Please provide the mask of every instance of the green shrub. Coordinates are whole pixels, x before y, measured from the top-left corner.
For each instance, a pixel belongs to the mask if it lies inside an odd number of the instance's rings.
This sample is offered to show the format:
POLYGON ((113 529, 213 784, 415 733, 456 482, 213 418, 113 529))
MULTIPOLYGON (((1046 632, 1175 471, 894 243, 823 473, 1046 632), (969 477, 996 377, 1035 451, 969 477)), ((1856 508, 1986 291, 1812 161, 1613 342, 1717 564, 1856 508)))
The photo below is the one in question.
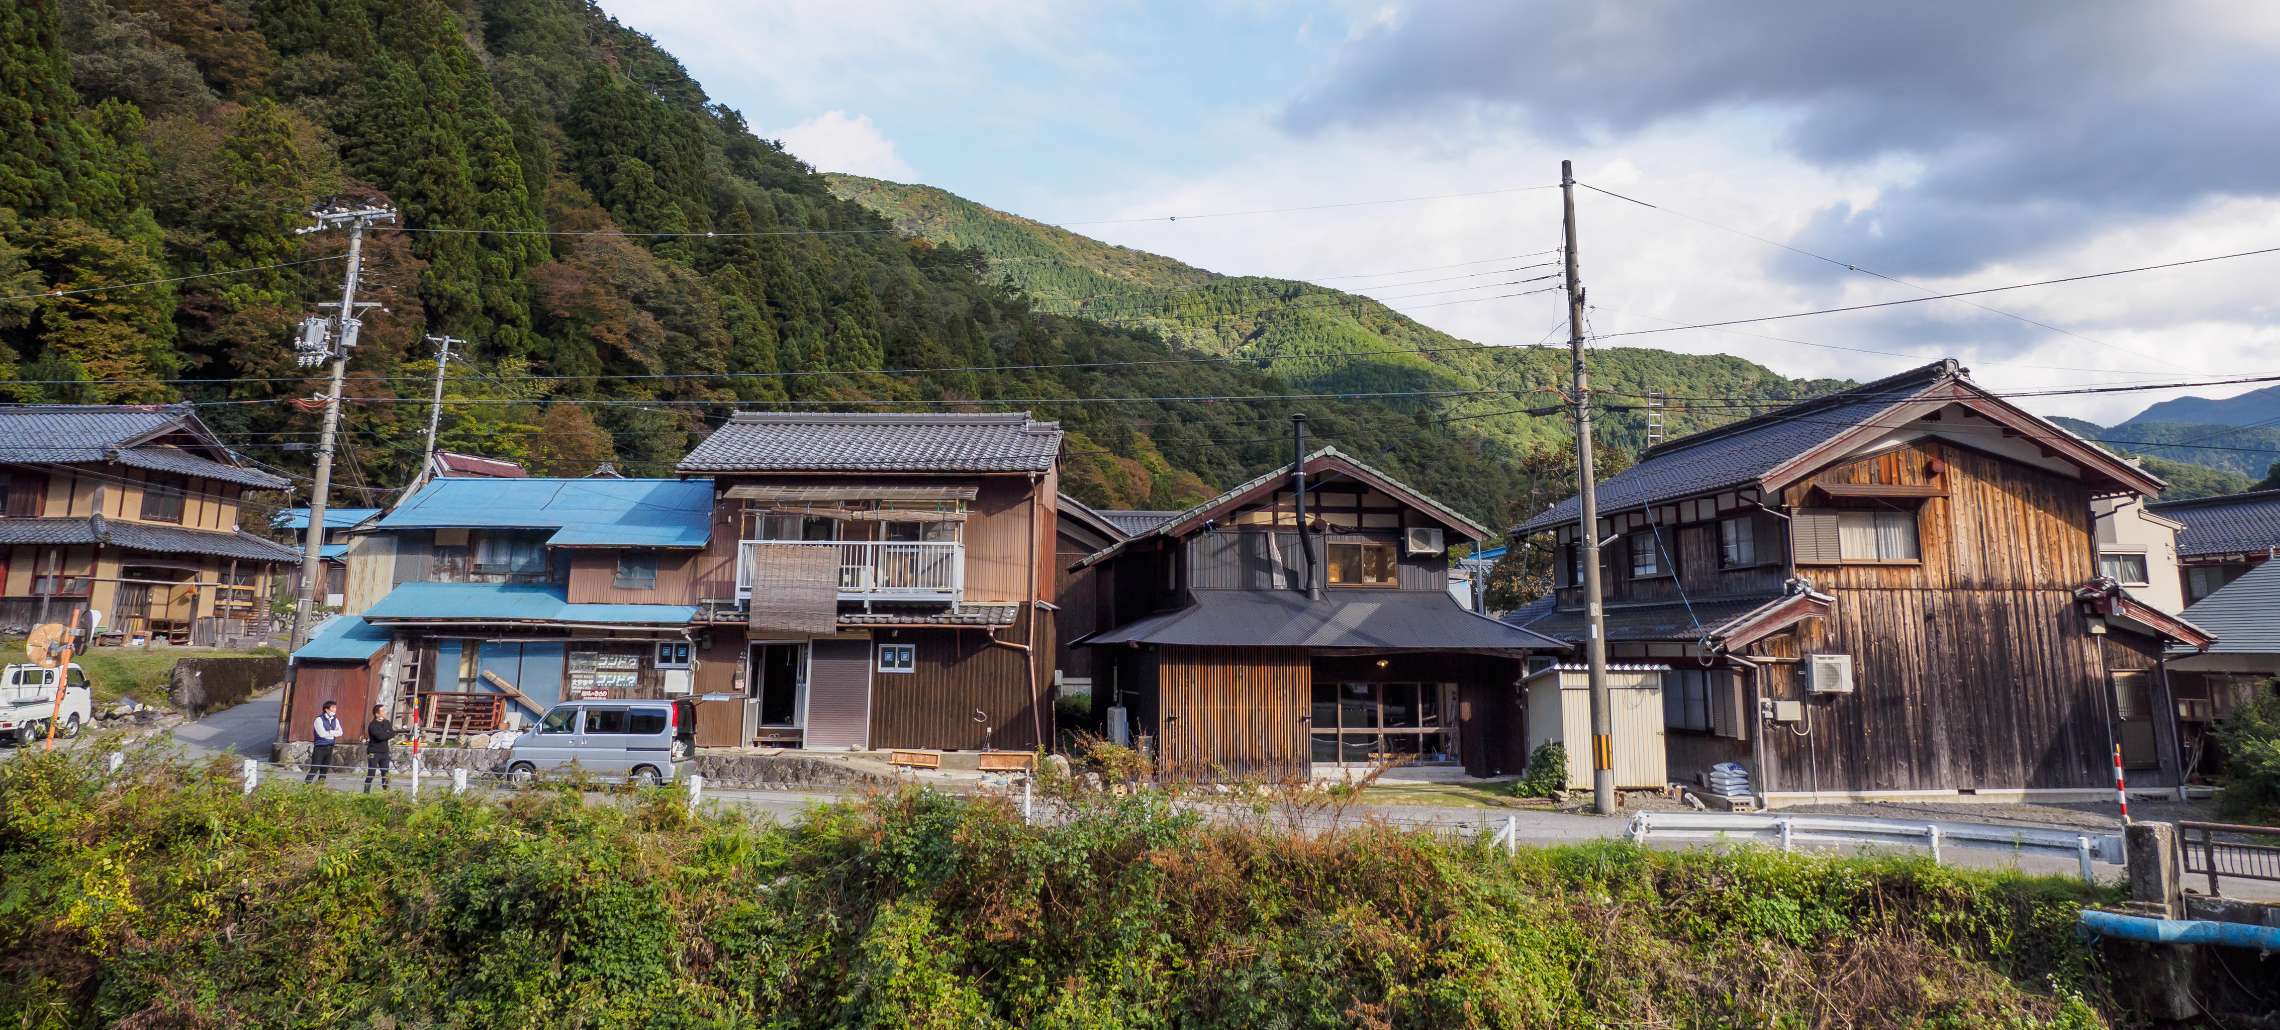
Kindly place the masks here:
POLYGON ((2280 818, 2280 697, 2267 692, 2236 708, 2215 726, 2215 732, 2224 754, 2222 809, 2235 817, 2280 818))
POLYGON ((1567 789, 1568 757, 1564 744, 1558 741, 1549 741, 1537 747, 1530 755, 1525 773, 1513 784, 1513 793, 1518 796, 1540 798, 1559 798, 1567 789))
POLYGON ((673 792, 599 799, 546 789, 498 798, 363 796, 280 784, 243 797, 227 764, 180 765, 146 751, 106 778, 94 753, 21 754, 0 765, 0 1006, 20 1025, 408 1026, 1725 1026, 2096 1025, 2106 991, 2073 925, 2079 905, 2108 895, 2068 880, 1956 871, 1913 859, 1823 859, 1750 849, 1655 854, 1618 842, 1522 852, 1371 826, 1317 834, 1205 823, 1154 794, 1093 799, 1062 825, 1028 826, 1010 806, 911 790, 818 809, 789 826, 724 814, 691 818, 673 792))

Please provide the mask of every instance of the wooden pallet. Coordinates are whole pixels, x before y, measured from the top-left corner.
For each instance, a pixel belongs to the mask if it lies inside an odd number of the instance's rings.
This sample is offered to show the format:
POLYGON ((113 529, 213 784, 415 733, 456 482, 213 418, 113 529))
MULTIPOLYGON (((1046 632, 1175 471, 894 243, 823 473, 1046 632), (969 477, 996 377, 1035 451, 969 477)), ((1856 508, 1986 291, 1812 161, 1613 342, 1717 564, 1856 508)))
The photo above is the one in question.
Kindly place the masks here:
POLYGON ((978 769, 984 772, 1028 771, 1032 768, 1035 756, 1030 752, 996 751, 985 751, 978 754, 978 769))
POLYGON ((939 752, 915 751, 905 751, 899 750, 890 752, 889 760, 891 766, 931 769, 940 769, 942 758, 939 752))
POLYGON ((500 726, 506 699, 501 695, 485 693, 431 692, 425 696, 427 707, 425 722, 430 731, 439 735, 483 733, 493 732, 500 726))

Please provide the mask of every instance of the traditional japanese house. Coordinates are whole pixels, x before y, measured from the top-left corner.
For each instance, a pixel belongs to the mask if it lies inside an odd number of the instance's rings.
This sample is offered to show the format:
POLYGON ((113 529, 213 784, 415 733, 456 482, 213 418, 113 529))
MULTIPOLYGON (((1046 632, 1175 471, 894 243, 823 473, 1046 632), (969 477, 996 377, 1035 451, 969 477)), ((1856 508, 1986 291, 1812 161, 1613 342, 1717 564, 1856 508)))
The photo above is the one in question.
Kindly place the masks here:
POLYGON ((712 485, 708 480, 496 478, 433 478, 407 499, 351 532, 349 591, 378 595, 357 605, 360 615, 335 618, 294 655, 295 674, 282 717, 291 740, 306 740, 317 707, 331 699, 352 713, 380 703, 411 719, 474 733, 525 725, 564 699, 652 698, 692 695, 704 640, 695 631, 698 571, 712 528, 712 485))
POLYGON ((275 573, 299 560, 298 552, 240 529, 240 510, 257 495, 288 488, 287 479, 249 466, 214 435, 187 405, 0 405, 0 630, 60 620, 81 606, 102 612, 105 637, 145 637, 204 643, 259 634, 267 623, 275 573))
POLYGON ((715 494, 712 534, 696 572, 703 645, 698 670, 700 744, 763 744, 832 749, 1028 749, 1051 745, 1054 645, 1052 605, 1061 429, 1021 414, 739 413, 693 450, 679 466, 684 474, 710 476, 715 494))
POLYGON ((2280 552, 2280 488, 2150 504, 2147 511, 2179 524, 2175 546, 2184 603, 2190 607, 2280 552))
MULTIPOLYGON (((1812 798, 2111 792, 2113 748, 2143 735, 2153 767, 2131 786, 2171 784, 2180 776, 2164 650, 2207 645, 2209 636, 2098 575, 2091 520, 2093 500, 2158 494, 2158 478, 1975 385, 1954 361, 1945 361, 1656 446, 1598 488, 1602 575, 1609 660, 1663 663, 1666 744, 1672 778, 1692 783, 1717 762, 1748 768, 1755 792, 1772 802, 1812 798)), ((1518 525, 1515 542, 1555 548, 1556 595, 1510 614, 1507 620, 1567 641, 1585 640, 1577 503, 1573 497, 1518 525)))
POLYGON ((1482 775, 1516 771, 1524 764, 1522 710, 1517 691, 1524 657, 1532 651, 1563 651, 1563 644, 1462 609, 1447 591, 1447 549, 1455 539, 1477 542, 1492 534, 1472 520, 1334 448, 1325 448, 1153 525, 1077 563, 1077 569, 1105 571, 1095 597, 1101 629, 1079 643, 1094 650, 1093 682, 1137 738, 1156 748, 1160 769, 1177 776, 1329 777, 1391 760, 1482 775))
POLYGON ((1102 513, 1065 494, 1057 498, 1053 567, 1056 581, 1051 595, 1055 628, 1054 681, 1059 695, 1094 697, 1093 651, 1070 644, 1099 629, 1101 570, 1096 566, 1076 567, 1080 560, 1127 538, 1125 530, 1102 513))

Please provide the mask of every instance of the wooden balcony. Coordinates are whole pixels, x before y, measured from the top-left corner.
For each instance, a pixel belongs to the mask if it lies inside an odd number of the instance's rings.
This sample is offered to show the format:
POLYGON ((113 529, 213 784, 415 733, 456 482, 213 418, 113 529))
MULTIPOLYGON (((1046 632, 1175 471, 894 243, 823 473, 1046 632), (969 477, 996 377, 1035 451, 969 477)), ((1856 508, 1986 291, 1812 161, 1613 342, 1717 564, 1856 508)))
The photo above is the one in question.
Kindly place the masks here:
POLYGON ((763 547, 830 548, 836 556, 838 598, 843 602, 909 602, 955 604, 962 600, 965 568, 964 544, 952 541, 846 541, 742 540, 739 547, 736 578, 737 599, 740 604, 750 599, 763 547))

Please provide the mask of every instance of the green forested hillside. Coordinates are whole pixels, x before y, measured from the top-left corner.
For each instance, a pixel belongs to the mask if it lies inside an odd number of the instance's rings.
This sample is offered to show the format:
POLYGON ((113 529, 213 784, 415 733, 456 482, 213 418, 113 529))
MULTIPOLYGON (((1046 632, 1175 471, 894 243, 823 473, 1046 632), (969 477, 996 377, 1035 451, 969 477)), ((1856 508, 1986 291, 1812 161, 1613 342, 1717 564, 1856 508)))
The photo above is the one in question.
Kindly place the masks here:
POLYGON ((2238 426, 2131 421, 2111 428, 2080 420, 2061 417, 2053 420, 2071 431, 2147 461, 2148 467, 2173 485, 2165 497, 2172 499, 2232 492, 2246 488, 2280 460, 2280 428, 2265 426, 2238 426))
MULTIPOLYGON (((1559 378, 1559 352, 1473 348, 1371 303, 1300 283, 1224 279, 1156 257, 1093 245, 1075 261, 1045 250, 1019 275, 1002 238, 915 237, 829 189, 826 180, 709 98, 672 57, 580 0, 40 0, 0 12, 0 396, 22 400, 187 401, 252 458, 304 474, 318 416, 300 404, 322 385, 293 364, 288 333, 339 285, 340 234, 297 235, 310 204, 329 199, 395 205, 403 223, 370 239, 364 297, 387 305, 368 315, 349 390, 339 502, 372 499, 401 482, 418 454, 433 363, 424 334, 449 333, 473 341, 451 371, 442 443, 575 474, 610 459, 629 471, 657 473, 735 406, 1026 407, 1071 427, 1068 488, 1096 504, 1159 507, 1184 504, 1286 457, 1282 419, 1304 409, 1317 433, 1487 520, 1503 520, 1526 490, 1513 473, 1535 449, 1565 442, 1560 420, 1509 413, 1554 399, 1522 392, 1559 378), (1152 309, 1138 299, 1069 302, 1117 284, 1197 286, 1152 309), (1349 355, 1390 349, 1441 350, 1428 356, 1349 355), (1398 394, 1366 400, 1287 394, 1398 394)), ((1741 360, 1610 349, 1599 356, 1607 389, 1787 398, 1807 388, 1741 360)), ((1637 443, 1639 418, 1619 412, 1608 423, 1616 445, 1637 443)))

